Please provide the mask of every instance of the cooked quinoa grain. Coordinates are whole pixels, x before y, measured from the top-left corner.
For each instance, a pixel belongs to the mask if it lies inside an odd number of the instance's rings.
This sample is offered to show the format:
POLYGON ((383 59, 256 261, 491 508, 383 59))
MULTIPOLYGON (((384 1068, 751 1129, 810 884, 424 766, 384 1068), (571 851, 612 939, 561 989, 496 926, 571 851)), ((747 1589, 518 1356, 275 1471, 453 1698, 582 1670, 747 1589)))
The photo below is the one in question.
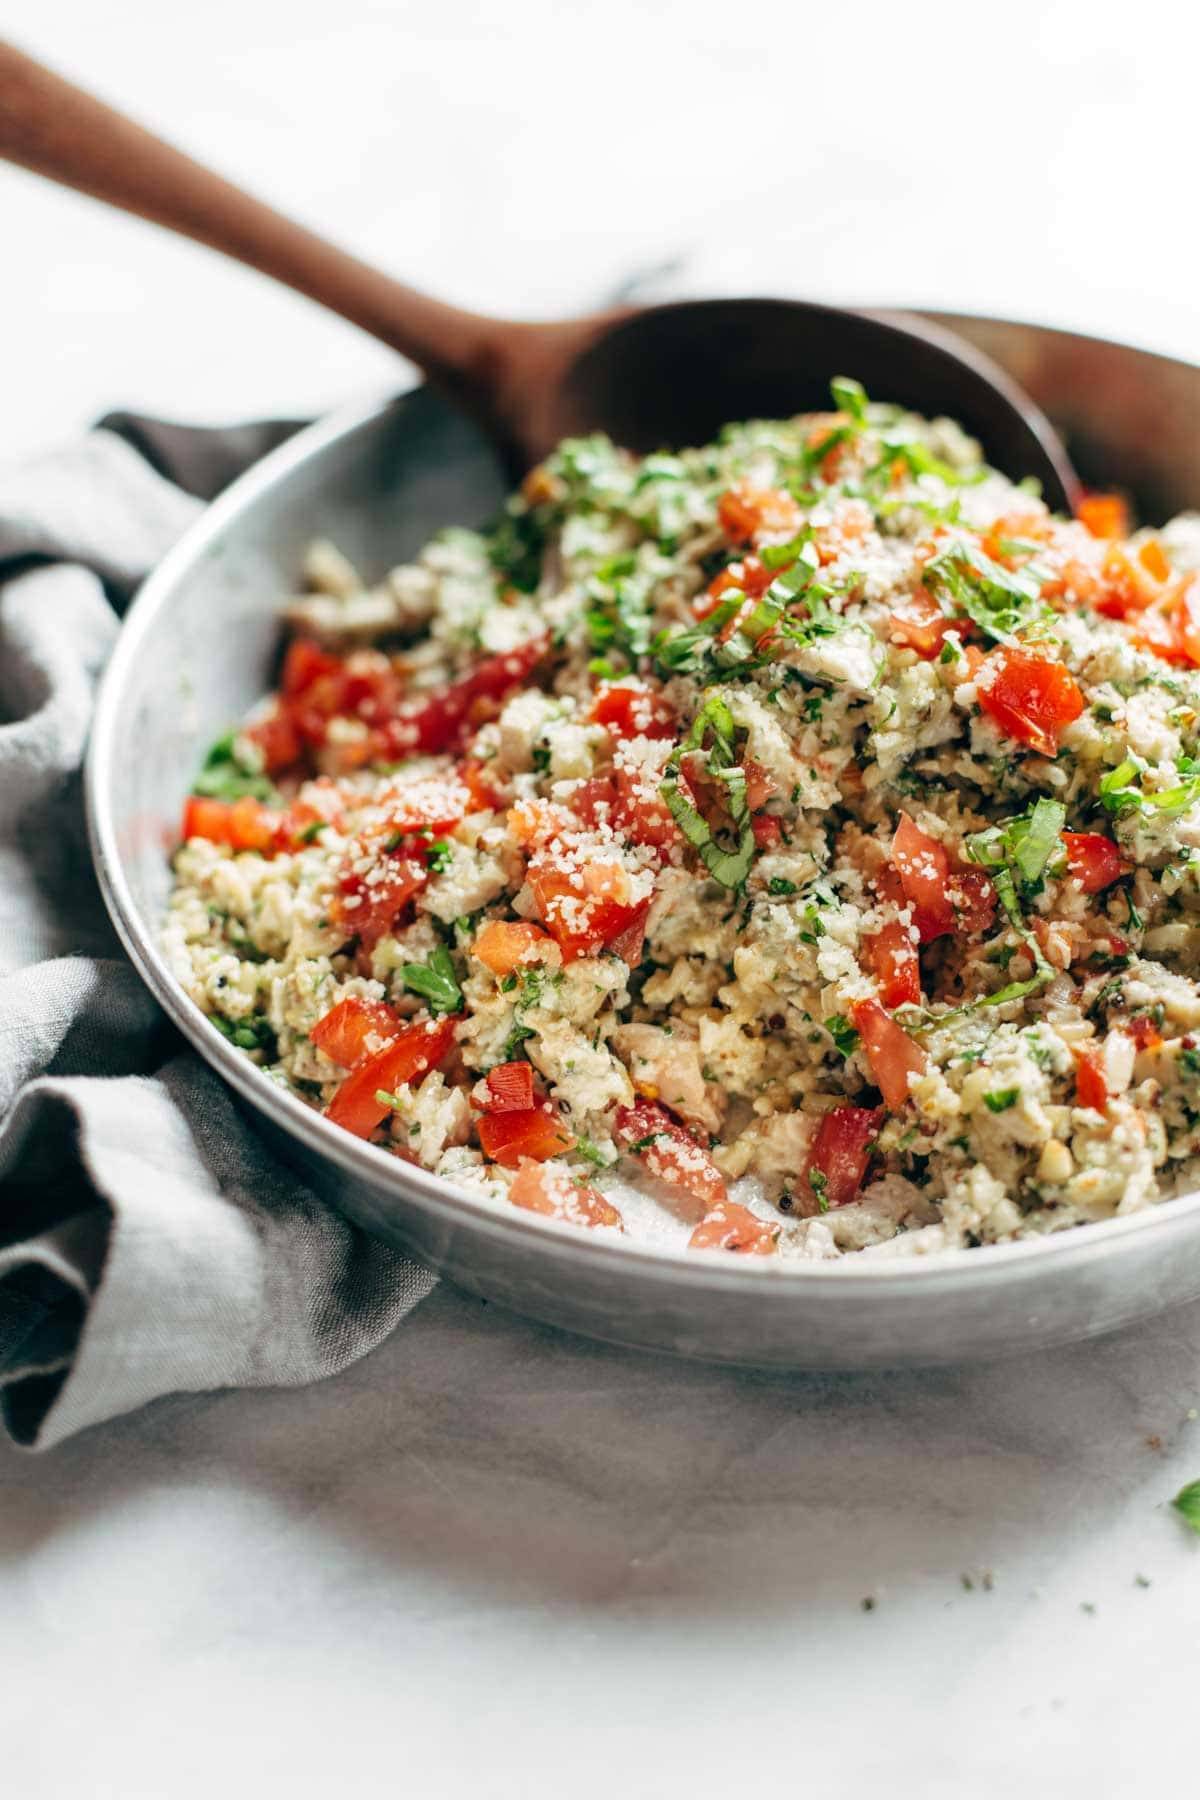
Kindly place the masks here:
POLYGON ((988 468, 956 425, 904 415, 841 381, 830 413, 732 426, 704 448, 637 458, 596 437, 566 442, 529 477, 490 532, 448 531, 373 588, 327 543, 310 552, 278 693, 211 753, 187 806, 165 939, 178 980, 220 1029, 274 1078, 380 1149, 522 1208, 602 1231, 643 1231, 649 1204, 701 1249, 823 1259, 969 1248, 1141 1210, 1195 1183, 1200 1133, 1200 518, 1130 535, 1118 501, 1096 495, 1069 521, 988 468))

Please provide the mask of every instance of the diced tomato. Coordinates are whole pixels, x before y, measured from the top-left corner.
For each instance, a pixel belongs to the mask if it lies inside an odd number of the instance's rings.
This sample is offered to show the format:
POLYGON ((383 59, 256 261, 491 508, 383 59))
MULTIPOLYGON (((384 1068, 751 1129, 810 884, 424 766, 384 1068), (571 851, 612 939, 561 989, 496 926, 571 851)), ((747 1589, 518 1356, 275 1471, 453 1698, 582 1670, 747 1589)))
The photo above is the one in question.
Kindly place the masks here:
POLYGON ((628 899, 628 877, 618 864, 586 860, 580 868, 569 868, 556 848, 535 852, 528 863, 527 878, 539 916, 558 944, 565 962, 598 950, 634 925, 644 913, 644 901, 632 905, 628 899))
POLYGON ((1140 544, 1136 553, 1138 562, 1154 581, 1164 585, 1172 576, 1172 566, 1158 537, 1150 536, 1140 544))
POLYGON ((475 1122, 481 1148, 487 1157, 504 1167, 515 1168, 525 1157, 540 1162, 567 1152, 574 1147, 575 1139, 567 1129, 550 1100, 524 1110, 482 1114, 475 1122))
POLYGON ((301 850, 313 843, 322 841, 321 826, 332 825, 339 831, 344 823, 341 798, 332 783, 309 783, 306 791, 316 799, 295 800, 278 819, 274 837, 274 848, 293 852, 301 850))
POLYGON ((1062 664, 1023 648, 1000 646, 987 656, 977 679, 978 699, 983 709, 1006 735, 1050 758, 1057 754, 1059 736, 1065 727, 1080 716, 1084 709, 1084 698, 1073 676, 1062 664))
MULTIPOLYGON (((806 435, 806 446, 811 451, 817 452, 822 474, 826 481, 837 480, 845 460, 846 448, 844 440, 839 437, 839 432, 848 423, 846 414, 839 412, 816 416, 806 435)), ((893 484, 902 479, 906 469, 902 459, 897 458, 890 471, 893 484)))
POLYGON ((385 728, 389 747, 397 757, 420 753, 437 754, 451 749, 471 729, 496 712, 500 700, 527 678, 549 648, 549 634, 542 634, 513 650, 486 658, 465 676, 438 693, 401 702, 385 728))
POLYGON ((574 1182, 567 1170, 559 1166, 528 1160, 520 1164, 509 1188, 509 1197, 514 1206, 546 1216, 589 1227, 607 1226, 622 1228, 622 1218, 617 1208, 595 1188, 574 1182))
POLYGON ((385 829, 388 835, 428 830, 435 834, 452 829, 463 818, 470 803, 470 797, 466 786, 453 777, 432 776, 411 780, 381 797, 379 804, 387 808, 385 829))
POLYGON ((492 811, 502 809, 506 803, 496 780, 489 772, 488 765, 475 759, 468 759, 460 766, 459 775, 468 792, 471 811, 492 811))
POLYGON ((280 685, 284 697, 293 698, 303 693, 320 678, 338 674, 341 668, 341 659, 324 650, 316 641, 304 638, 295 638, 289 645, 285 655, 280 685))
POLYGON ((389 1107, 376 1101, 376 1092, 392 1093, 427 1073, 446 1055, 454 1038, 456 1021, 452 1016, 436 1020, 420 1021, 402 1028, 393 1042, 379 1054, 367 1057, 344 1080, 326 1110, 326 1117, 358 1137, 368 1138, 385 1117, 389 1107))
POLYGON ((745 791, 747 804, 751 812, 756 812, 776 793, 778 784, 767 769, 753 758, 746 757, 742 764, 745 780, 745 791))
POLYGON ((382 856, 364 873, 356 870, 353 856, 339 880, 339 893, 334 898, 332 913, 339 926, 369 951, 391 930, 401 909, 428 881, 428 870, 422 863, 409 856, 382 856))
POLYGON ((984 931, 989 928, 995 915, 998 897, 992 880, 982 869, 956 869, 951 872, 949 890, 951 900, 957 919, 957 929, 963 933, 984 931))
POLYGON ((1132 623, 1130 635, 1135 645, 1177 666, 1200 667, 1200 577, 1188 577, 1168 591, 1162 602, 1141 613, 1132 623))
POLYGON ((1041 584, 1042 597, 1049 601, 1069 601, 1075 604, 1098 609, 1107 591, 1099 564, 1083 557, 1055 553, 1052 560, 1048 557, 1044 565, 1039 558, 1039 565, 1047 568, 1047 573, 1041 584))
POLYGON ((562 806, 535 797, 518 801, 506 814, 506 827, 516 843, 527 850, 554 842, 572 829, 573 821, 570 813, 562 806))
POLYGON ((637 769, 618 762, 615 779, 618 799, 611 821, 615 830, 635 844, 657 848, 665 848, 678 840, 680 835, 677 826, 660 794, 656 783, 649 780, 637 769))
POLYGON ((491 1113, 526 1111, 534 1107, 534 1091, 533 1070, 528 1062, 517 1060, 494 1066, 486 1075, 488 1095, 485 1110, 491 1113))
POLYGON ((350 996, 337 1004, 313 1026, 309 1035, 312 1043, 335 1062, 347 1069, 355 1067, 367 1052, 372 1039, 394 1040, 401 1027, 398 1015, 384 1002, 371 1001, 358 996, 350 996))
POLYGON ((265 851, 271 848, 280 816, 249 795, 232 802, 229 821, 231 842, 235 850, 265 851))
POLYGON ((261 750, 265 772, 272 774, 289 767, 300 759, 303 751, 303 744, 290 711, 277 700, 265 715, 244 728, 243 735, 261 750))
POLYGON ((641 1159, 650 1173, 670 1185, 691 1194, 703 1203, 707 1211, 728 1199, 724 1178, 708 1153, 673 1115, 659 1103, 640 1099, 633 1106, 619 1109, 614 1119, 614 1138, 618 1144, 641 1159))
POLYGON ((603 684, 597 693, 588 716, 590 721, 605 726, 619 742, 639 736, 653 739, 667 739, 676 736, 677 724, 675 712, 663 695, 643 685, 626 682, 617 684, 603 684))
POLYGON ((622 960, 632 969, 637 967, 642 959, 646 929, 646 923, 650 905, 648 900, 636 912, 631 921, 608 942, 607 947, 610 952, 622 960))
POLYGON ((1102 1053, 1098 1050, 1089 1050, 1079 1055, 1076 1071, 1076 1101, 1079 1106, 1104 1111, 1107 1105, 1108 1093, 1102 1053))
POLYGON ((215 799, 192 795, 185 801, 181 829, 181 837, 185 842, 195 838, 202 838, 212 842, 229 844, 229 803, 215 799))
POLYGON ((889 1009, 906 1004, 919 1004, 921 996, 920 968, 917 949, 909 934, 909 927, 893 919, 865 940, 864 950, 870 970, 878 983, 882 1003, 889 1009))
POLYGON ((697 1250, 721 1250, 744 1255, 765 1255, 775 1253, 781 1226, 761 1219, 740 1203, 726 1199, 707 1212, 690 1236, 687 1247, 697 1250))
POLYGON ((874 1079, 890 1111, 899 1111, 909 1099, 909 1076, 922 1076, 928 1068, 927 1056, 914 1041, 884 1010, 876 1000, 860 1000, 851 1009, 853 1022, 860 1035, 874 1079))
MULTIPOLYGON (((919 1003, 921 995, 919 957, 910 926, 897 919, 889 919, 879 930, 867 936, 863 947, 868 968, 878 981, 882 1003, 889 1009, 900 1005, 919 1003)), ((909 904, 895 867, 885 866, 879 873, 875 884, 879 897, 885 904, 899 908, 909 904)))
POLYGON ((185 803, 182 827, 184 840, 196 837, 227 845, 238 851, 254 850, 264 852, 274 848, 282 817, 249 795, 232 802, 227 802, 191 795, 185 803))
POLYGON ((1141 613, 1130 622, 1130 638, 1133 645, 1173 665, 1184 661, 1174 609, 1168 606, 1154 606, 1141 613))
POLYGON ((615 777, 611 775, 583 779, 571 795, 570 808, 581 823, 590 829, 611 824, 615 830, 619 806, 619 797, 615 777))
POLYGON ((923 944, 954 931, 955 915, 949 892, 950 865, 948 853, 942 844, 921 830, 906 813, 900 812, 892 844, 892 863, 899 877, 905 898, 912 907, 913 920, 923 944))
POLYGON ((752 818, 751 825, 756 847, 760 850, 770 850, 778 846, 782 840, 783 828, 782 821, 774 815, 759 813, 752 818))
POLYGON ((819 1194, 832 1210, 850 1203, 857 1194, 869 1164, 872 1147, 885 1117, 883 1110, 841 1105, 824 1114, 810 1147, 803 1171, 805 1180, 815 1171, 824 1177, 819 1194))
POLYGON ((1093 537, 1102 540, 1123 538, 1128 535, 1130 523, 1128 507, 1120 495, 1112 493, 1091 493, 1084 496, 1077 505, 1077 516, 1093 537))
POLYGON ((1014 511, 999 518, 983 535, 982 544, 985 554, 1004 566, 1013 567, 1019 558, 1013 554, 1012 544, 1023 542, 1046 543, 1052 540, 1055 527, 1053 519, 1046 512, 1014 511))
POLYGON ((542 956, 552 940, 540 926, 531 922, 493 920, 483 926, 471 944, 471 954, 501 979, 511 974, 522 965, 531 966, 542 956))
POLYGON ((757 487, 742 480, 721 496, 718 506, 718 516, 723 530, 731 543, 742 544, 763 538, 788 539, 798 532, 803 521, 799 507, 790 494, 783 490, 757 487))
POLYGON ((1062 832, 1062 839, 1066 849, 1069 874, 1079 883, 1085 893, 1096 893, 1105 889, 1130 871, 1130 864, 1124 859, 1115 843, 1103 834, 1089 833, 1062 832))
POLYGON ((918 589, 902 608, 891 613, 889 623, 889 634, 893 642, 914 650, 925 660, 931 660, 939 656, 949 632, 956 631, 961 639, 970 629, 969 621, 948 618, 926 590, 918 589))
POLYGON ((1200 667, 1200 575, 1187 580, 1181 590, 1175 608, 1176 624, 1181 660, 1193 667, 1200 667))
POLYGON ((1150 566, 1122 545, 1113 544, 1105 555, 1098 589, 1090 601, 1094 608, 1105 616, 1125 620, 1142 613, 1163 597, 1163 582, 1152 570, 1160 564, 1152 557, 1150 566))
POLYGON ((693 603, 693 609, 698 621, 708 617, 732 591, 740 591, 753 600, 761 597, 778 573, 791 564, 782 564, 773 570, 767 568, 756 556, 747 555, 731 563, 717 574, 709 586, 693 603))
POLYGON ((1161 1032, 1153 1019, 1147 1015, 1142 1015, 1126 1022, 1123 1028, 1132 1039, 1139 1053, 1155 1048, 1164 1041, 1161 1032))

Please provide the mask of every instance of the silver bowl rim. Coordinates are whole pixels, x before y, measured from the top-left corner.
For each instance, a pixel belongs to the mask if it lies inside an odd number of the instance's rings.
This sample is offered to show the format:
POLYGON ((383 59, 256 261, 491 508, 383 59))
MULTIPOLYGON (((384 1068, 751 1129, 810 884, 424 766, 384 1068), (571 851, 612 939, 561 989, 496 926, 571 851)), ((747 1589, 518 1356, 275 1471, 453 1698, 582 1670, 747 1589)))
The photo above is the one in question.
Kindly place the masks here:
MULTIPOLYGON (((344 1131, 273 1081, 230 1044, 172 977, 154 934, 143 925, 126 876, 108 801, 115 757, 114 743, 127 676, 149 631, 172 599, 176 583, 221 537, 228 524, 325 447, 402 406, 417 389, 390 389, 352 401, 302 429, 249 468, 204 510, 142 584, 126 616, 99 687, 85 763, 84 800, 90 850, 105 906, 131 961, 167 1015, 202 1056, 238 1093, 318 1156, 373 1189, 390 1188, 451 1225, 460 1222, 471 1231, 573 1260, 670 1274, 675 1286, 718 1292, 761 1290, 764 1281, 794 1285, 798 1294, 827 1283, 929 1298, 929 1289, 953 1279, 957 1291, 1022 1279, 1030 1264, 1103 1262, 1149 1234, 1186 1240, 1200 1221, 1200 1192, 1177 1196, 1129 1217, 1101 1220, 1031 1239, 893 1260, 850 1256, 829 1262, 706 1257, 682 1248, 644 1245, 514 1209, 504 1209, 488 1197, 395 1158, 344 1131)), ((1121 350, 1142 347, 1091 337, 1095 344, 1121 350)), ((1065 336, 1084 336, 1041 325, 1035 330, 1065 336)))

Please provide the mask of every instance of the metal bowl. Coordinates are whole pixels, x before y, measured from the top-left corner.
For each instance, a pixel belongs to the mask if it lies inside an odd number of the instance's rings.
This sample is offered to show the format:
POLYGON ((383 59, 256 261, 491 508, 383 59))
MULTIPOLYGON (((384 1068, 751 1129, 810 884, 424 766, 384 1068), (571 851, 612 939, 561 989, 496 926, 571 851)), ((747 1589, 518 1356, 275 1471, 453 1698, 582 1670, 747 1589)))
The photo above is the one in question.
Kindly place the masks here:
MULTIPOLYGON (((133 961, 172 1020, 248 1104, 276 1146, 327 1199, 371 1232, 413 1252, 466 1288, 527 1314, 592 1336, 717 1361, 816 1369, 929 1364, 996 1356, 1104 1332, 1200 1293, 1200 1194, 1045 1239, 906 1262, 853 1258, 833 1265, 771 1264, 622 1243, 504 1207, 391 1158, 336 1128, 265 1077, 218 1033, 174 982, 157 947, 180 804, 205 747, 269 687, 279 648, 277 608, 310 537, 328 534, 372 574, 411 554, 440 525, 482 521, 504 494, 503 474, 485 441, 426 389, 350 409, 304 431, 233 484, 147 581, 130 613, 100 692, 87 768, 88 820, 97 872, 108 908, 133 961)), ((938 315, 1013 373, 1066 431, 1085 477, 1132 488, 1152 518, 1200 501, 1200 369, 1119 345, 1021 324, 938 315)))

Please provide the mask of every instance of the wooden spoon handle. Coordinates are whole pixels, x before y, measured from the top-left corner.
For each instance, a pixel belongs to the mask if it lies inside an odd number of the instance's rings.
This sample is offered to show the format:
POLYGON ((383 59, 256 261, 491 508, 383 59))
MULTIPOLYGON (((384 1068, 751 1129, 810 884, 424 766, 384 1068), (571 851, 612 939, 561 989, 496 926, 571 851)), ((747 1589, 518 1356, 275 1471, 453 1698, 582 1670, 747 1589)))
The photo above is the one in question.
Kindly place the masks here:
POLYGON ((393 347, 477 407, 487 410, 500 341, 516 328, 446 305, 384 275, 252 197, 10 45, 0 42, 0 155, 25 168, 201 242, 305 294, 393 347))

